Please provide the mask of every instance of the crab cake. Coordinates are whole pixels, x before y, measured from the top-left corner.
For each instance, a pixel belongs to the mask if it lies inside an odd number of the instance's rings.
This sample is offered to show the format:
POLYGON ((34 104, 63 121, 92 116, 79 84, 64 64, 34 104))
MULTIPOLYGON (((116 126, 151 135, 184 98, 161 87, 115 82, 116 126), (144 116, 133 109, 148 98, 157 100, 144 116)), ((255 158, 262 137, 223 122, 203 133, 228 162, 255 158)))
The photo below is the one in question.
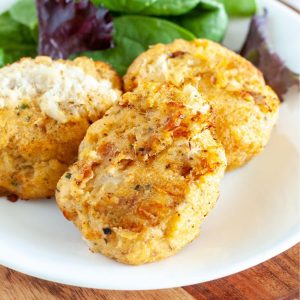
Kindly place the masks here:
POLYGON ((53 196, 57 182, 69 165, 75 161, 79 146, 90 124, 100 118, 120 97, 121 82, 116 72, 104 63, 96 62, 84 57, 72 61, 53 61, 47 57, 38 57, 34 59, 25 58, 18 62, 0 69, 0 195, 7 195, 13 194, 25 199, 41 198, 53 196))
POLYGON ((180 87, 188 83, 196 87, 203 97, 209 102, 216 114, 216 132, 225 149, 228 163, 228 169, 233 169, 244 164, 257 154, 261 152, 267 143, 272 129, 276 121, 279 108, 279 102, 278 98, 271 88, 267 86, 261 73, 251 63, 240 56, 216 43, 206 40, 199 39, 191 42, 179 40, 167 45, 159 44, 152 47, 137 58, 129 68, 124 78, 125 90, 130 91, 145 81, 151 81, 168 82, 180 87))
POLYGON ((120 104, 112 107, 102 119, 94 123, 88 130, 79 150, 79 160, 63 175, 58 184, 56 194, 57 203, 67 219, 75 223, 93 252, 99 252, 118 261, 128 264, 141 264, 158 260, 174 254, 199 235, 199 225, 214 206, 219 194, 219 186, 226 167, 226 158, 222 145, 216 142, 211 132, 212 128, 210 106, 204 102, 195 88, 188 85, 182 90, 169 85, 146 83, 133 93, 129 92, 124 95, 120 104))

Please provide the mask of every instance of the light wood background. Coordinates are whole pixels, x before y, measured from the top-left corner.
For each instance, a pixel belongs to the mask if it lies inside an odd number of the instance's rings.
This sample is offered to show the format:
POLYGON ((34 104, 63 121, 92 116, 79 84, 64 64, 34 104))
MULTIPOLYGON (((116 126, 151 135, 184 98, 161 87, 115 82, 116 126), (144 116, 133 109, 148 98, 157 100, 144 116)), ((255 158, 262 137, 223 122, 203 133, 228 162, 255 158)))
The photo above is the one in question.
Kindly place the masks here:
POLYGON ((58 299, 85 300, 91 300, 95 299, 104 300, 204 300, 208 299, 211 300, 244 300, 299 300, 299 257, 300 243, 292 248, 276 257, 255 267, 228 277, 201 284, 180 288, 162 290, 146 291, 115 291, 88 289, 68 286, 54 283, 34 278, 0 266, 0 300, 54 300, 58 299))

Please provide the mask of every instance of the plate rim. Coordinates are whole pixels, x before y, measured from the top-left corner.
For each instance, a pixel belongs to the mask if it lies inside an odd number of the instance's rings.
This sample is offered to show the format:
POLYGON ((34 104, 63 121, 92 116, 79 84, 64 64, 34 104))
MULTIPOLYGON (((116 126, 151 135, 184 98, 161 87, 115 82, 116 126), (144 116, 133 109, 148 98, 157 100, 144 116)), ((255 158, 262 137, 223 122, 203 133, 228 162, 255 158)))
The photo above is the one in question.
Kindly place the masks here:
MULTIPOLYGON (((148 290, 173 288, 196 284, 218 279, 243 271, 251 267, 253 267, 285 251, 300 242, 300 229, 298 225, 298 230, 294 230, 287 238, 278 241, 268 248, 258 254, 251 256, 243 262, 238 262, 225 269, 225 271, 221 270, 208 277, 204 280, 198 280, 199 276, 190 275, 180 279, 172 280, 169 279, 159 284, 157 282, 153 283, 150 281, 144 283, 137 286, 132 285, 122 288, 122 284, 119 284, 120 288, 117 287, 114 283, 110 284, 97 285, 88 283, 82 278, 74 280, 74 278, 59 274, 53 275, 49 272, 42 272, 41 268, 30 267, 26 264, 22 263, 19 259, 17 261, 10 258, 5 260, 0 254, 0 264, 16 271, 36 278, 70 286, 73 286, 87 288, 117 290, 148 290)), ((280 2, 273 0, 265 0, 263 1, 272 5, 278 6, 290 14, 295 14, 295 16, 300 17, 297 13, 280 2)))
MULTIPOLYGON (((133 286, 126 287, 126 289, 121 288, 117 288, 114 284, 108 285, 95 286, 94 284, 88 284, 83 280, 74 281, 69 279, 64 276, 46 276, 45 273, 35 270, 28 272, 28 268, 23 268, 18 264, 12 262, 3 264, 3 261, 0 256, 0 264, 6 267, 21 273, 35 278, 69 286, 85 288, 101 289, 125 291, 144 290, 157 290, 182 287, 202 283, 223 278, 256 266, 261 263, 266 261, 276 256, 294 246, 300 242, 300 230, 293 233, 289 238, 279 241, 273 248, 269 248, 259 254, 250 257, 242 263, 237 263, 228 268, 223 272, 221 271, 203 280, 197 280, 195 276, 190 276, 194 279, 186 279, 178 280, 175 282, 171 280, 172 284, 169 284, 169 281, 163 283, 159 285, 156 283, 153 284, 150 282, 144 285, 133 286)), ((132 267, 138 267, 137 265, 132 267)))

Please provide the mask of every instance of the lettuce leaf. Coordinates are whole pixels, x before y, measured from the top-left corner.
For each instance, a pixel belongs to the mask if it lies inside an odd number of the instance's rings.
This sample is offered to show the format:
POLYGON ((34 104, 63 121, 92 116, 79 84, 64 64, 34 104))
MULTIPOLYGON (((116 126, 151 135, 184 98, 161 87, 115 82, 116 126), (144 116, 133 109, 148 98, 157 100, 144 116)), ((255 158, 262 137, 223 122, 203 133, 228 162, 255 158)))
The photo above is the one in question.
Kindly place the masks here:
POLYGON ((98 7, 88 0, 73 1, 65 0, 37 0, 38 15, 39 21, 39 54, 51 56, 53 58, 67 58, 73 53, 81 51, 96 50, 102 50, 114 47, 112 35, 113 31, 113 25, 112 18, 107 9, 101 6, 98 7))
POLYGON ((148 46, 160 43, 169 43, 178 38, 189 40, 195 39, 195 37, 192 33, 172 22, 163 19, 151 17, 132 15, 125 15, 127 16, 116 17, 114 20, 115 29, 114 36, 116 47, 105 51, 95 51, 80 53, 77 55, 85 55, 96 60, 101 60, 110 63, 121 75, 125 74, 128 67, 137 56, 150 47, 148 46))
POLYGON ((283 96, 292 85, 299 85, 299 75, 293 72, 287 67, 285 65, 283 61, 270 46, 267 35, 267 10, 264 10, 264 15, 257 15, 252 18, 248 34, 240 53, 243 56, 253 63, 263 74, 268 85, 270 85, 277 94, 281 101, 283 101, 283 96))
POLYGON ((36 56, 37 52, 36 32, 28 27, 14 20, 11 16, 9 12, 4 12, 0 17, 0 49, 2 49, 0 56, 0 66, 18 60, 22 57, 32 57, 36 56))
POLYGON ((3 49, 0 48, 0 67, 4 65, 4 53, 3 49))
POLYGON ((9 11, 11 16, 15 21, 24 25, 30 28, 30 29, 34 29, 37 25, 37 14, 36 9, 35 0, 22 0, 17 2, 11 7, 9 11))

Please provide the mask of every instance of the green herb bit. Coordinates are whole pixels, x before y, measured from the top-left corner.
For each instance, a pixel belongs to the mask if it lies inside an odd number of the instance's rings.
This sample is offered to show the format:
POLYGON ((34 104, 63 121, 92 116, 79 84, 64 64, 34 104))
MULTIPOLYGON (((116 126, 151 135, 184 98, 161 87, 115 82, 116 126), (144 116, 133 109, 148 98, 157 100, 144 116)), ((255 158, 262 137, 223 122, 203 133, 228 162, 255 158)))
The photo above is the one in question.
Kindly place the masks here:
POLYGON ((20 107, 20 109, 24 110, 25 109, 29 108, 29 105, 25 103, 22 103, 20 107))
POLYGON ((71 173, 66 173, 65 178, 69 179, 73 176, 72 175, 71 173))

